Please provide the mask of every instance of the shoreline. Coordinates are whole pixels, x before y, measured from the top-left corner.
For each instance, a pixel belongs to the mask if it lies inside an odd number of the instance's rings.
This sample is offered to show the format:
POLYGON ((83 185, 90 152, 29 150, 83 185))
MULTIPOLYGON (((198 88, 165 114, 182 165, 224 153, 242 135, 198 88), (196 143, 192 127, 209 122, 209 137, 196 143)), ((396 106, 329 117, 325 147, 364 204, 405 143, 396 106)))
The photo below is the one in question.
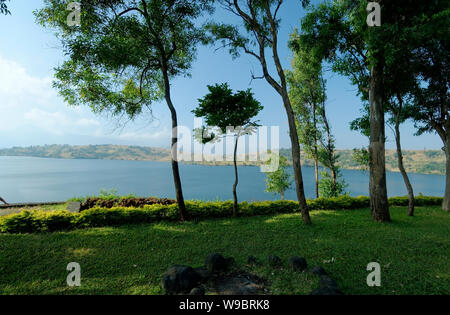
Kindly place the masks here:
MULTIPOLYGON (((24 155, 0 155, 0 157, 38 158, 47 159, 70 160, 88 160, 111 161, 127 161, 150 162, 155 162, 168 163, 171 161, 165 159, 161 160, 149 159, 136 159, 114 158, 90 158, 78 157, 74 158, 70 157, 39 156, 24 155)), ((233 166, 233 162, 224 161, 214 162, 201 162, 195 161, 191 162, 181 161, 179 163, 184 165, 188 165, 211 166, 211 167, 218 166, 233 166)), ((238 161, 237 164, 240 167, 259 167, 263 164, 261 162, 243 161, 238 161)), ((408 174, 427 175, 436 175, 445 176, 445 172, 431 172, 427 173, 407 171, 408 174)), ((341 170, 361 171, 368 172, 370 170, 356 167, 346 167, 340 166, 341 170)), ((309 163, 305 163, 305 160, 301 160, 302 167, 315 167, 309 163)), ((386 167, 386 172, 399 173, 401 172, 397 169, 397 170, 390 168, 386 167)))

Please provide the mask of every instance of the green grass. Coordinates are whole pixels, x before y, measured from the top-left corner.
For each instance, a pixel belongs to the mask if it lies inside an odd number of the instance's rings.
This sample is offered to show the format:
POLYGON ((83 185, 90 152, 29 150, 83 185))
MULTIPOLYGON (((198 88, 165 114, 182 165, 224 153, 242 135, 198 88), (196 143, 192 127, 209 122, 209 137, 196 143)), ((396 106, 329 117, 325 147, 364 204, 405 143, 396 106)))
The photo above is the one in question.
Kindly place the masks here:
POLYGON ((295 214, 181 223, 162 223, 111 228, 98 228, 46 234, 0 234, 0 294, 163 294, 160 284, 161 275, 171 264, 184 264, 196 267, 202 265, 207 254, 215 250, 227 257, 233 256, 238 264, 244 265, 249 254, 263 260, 272 253, 283 259, 285 267, 276 271, 264 266, 252 269, 255 273, 269 279, 271 294, 308 294, 316 285, 318 280, 308 274, 296 274, 287 269, 287 261, 291 255, 305 256, 310 266, 321 265, 335 278, 343 292, 347 294, 450 294, 449 240, 450 230, 449 214, 436 207, 417 208, 415 217, 407 217, 405 207, 391 207, 393 222, 388 224, 375 223, 371 220, 369 210, 335 211, 312 211, 313 226, 304 226, 299 215, 295 214), (368 262, 380 262, 382 270, 382 287, 367 287, 366 282, 368 262), (81 263, 81 287, 70 287, 66 286, 67 264, 73 261, 81 263))
POLYGON ((23 211, 23 210, 38 211, 43 211, 48 212, 66 210, 68 205, 68 203, 63 203, 65 204, 46 205, 42 205, 30 207, 29 206, 25 207, 15 207, 0 209, 0 216, 4 216, 15 213, 19 213, 23 211))

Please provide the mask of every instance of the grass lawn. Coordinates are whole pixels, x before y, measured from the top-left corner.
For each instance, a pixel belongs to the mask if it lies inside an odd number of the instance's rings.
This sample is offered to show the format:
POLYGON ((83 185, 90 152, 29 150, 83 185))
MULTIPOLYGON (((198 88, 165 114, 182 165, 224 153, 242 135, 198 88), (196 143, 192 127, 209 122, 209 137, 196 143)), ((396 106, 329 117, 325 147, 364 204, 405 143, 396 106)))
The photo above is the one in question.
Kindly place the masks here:
POLYGON ((14 213, 19 213, 23 211, 23 210, 38 211, 56 211, 65 210, 67 209, 68 203, 63 203, 65 204, 46 205, 42 205, 30 207, 16 207, 4 208, 0 208, 0 216, 3 216, 8 215, 14 213))
POLYGON ((269 280, 272 294, 308 294, 317 284, 317 279, 307 273, 297 274, 287 269, 287 260, 294 255, 305 257, 309 266, 322 265, 331 275, 345 294, 450 294, 450 215, 437 207, 417 208, 415 217, 407 217, 405 208, 391 207, 393 222, 388 224, 375 223, 371 220, 369 210, 335 211, 312 211, 313 226, 305 226, 297 214, 203 221, 198 223, 162 223, 112 228, 99 228, 47 234, 24 234, 20 235, 0 234, 0 294, 163 294, 160 284, 161 275, 171 264, 183 264, 195 267, 203 265, 205 257, 215 250, 226 257, 233 256, 239 265, 244 265, 249 254, 263 260, 270 254, 278 255, 283 260, 285 267, 276 270, 263 266, 251 269, 255 273, 269 280), (382 280, 381 287, 367 287, 366 282, 368 262, 380 262, 382 280), (73 261, 81 264, 81 287, 70 287, 66 286, 67 264, 73 261))

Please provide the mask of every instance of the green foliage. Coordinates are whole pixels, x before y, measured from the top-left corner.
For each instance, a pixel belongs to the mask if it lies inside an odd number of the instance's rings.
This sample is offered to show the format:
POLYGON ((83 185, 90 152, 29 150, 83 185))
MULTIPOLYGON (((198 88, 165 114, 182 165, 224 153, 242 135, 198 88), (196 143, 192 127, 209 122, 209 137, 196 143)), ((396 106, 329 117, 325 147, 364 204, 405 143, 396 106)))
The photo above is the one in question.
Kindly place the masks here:
MULTIPOLYGON (((308 157, 314 159, 318 159, 318 150, 319 144, 325 136, 325 129, 324 122, 326 94, 325 89, 325 81, 322 74, 321 58, 312 51, 307 50, 300 46, 294 52, 294 56, 291 62, 292 66, 292 71, 287 71, 286 77, 289 85, 289 98, 295 112, 299 142, 304 146, 302 146, 308 157)), ((291 36, 291 41, 299 37, 296 30, 291 36)))
POLYGON ((369 159, 370 161, 369 151, 365 148, 357 149, 359 148, 354 148, 353 150, 352 157, 362 168, 366 170, 369 169, 369 159))
POLYGON ((67 103, 71 105, 87 104, 95 113, 107 112, 114 116, 127 116, 132 120, 165 95, 166 89, 163 78, 187 75, 196 53, 196 45, 205 39, 204 33, 194 21, 204 13, 212 11, 211 1, 205 0, 191 1, 151 0, 139 1, 138 5, 130 1, 97 1, 91 0, 83 1, 81 8, 81 26, 77 27, 68 26, 66 20, 67 16, 65 0, 45 0, 45 7, 35 12, 37 22, 43 26, 55 29, 67 58, 63 64, 56 68, 56 79, 54 85, 67 103))
MULTIPOLYGON (((287 172, 288 163, 286 157, 279 155, 279 167, 276 171, 272 172, 266 174, 266 192, 270 192, 276 194, 280 194, 282 199, 284 199, 284 195, 286 190, 290 189, 292 187, 293 179, 291 174, 287 172)), ((267 161, 267 165, 271 165, 273 157, 267 161)))
POLYGON ((320 196, 326 198, 337 197, 345 193, 345 188, 348 186, 343 179, 339 169, 337 169, 336 174, 336 182, 334 182, 330 174, 326 171, 320 172, 321 177, 319 181, 319 190, 320 196))
MULTIPOLYGON (((62 231, 96 227, 117 226, 149 223, 163 221, 178 221, 178 204, 168 205, 155 204, 145 206, 141 208, 132 208, 116 207, 108 209, 95 207, 78 213, 73 213, 66 211, 25 211, 0 217, 0 233, 26 233, 62 231)), ((278 201, 244 202, 239 204, 240 216, 246 217, 251 216, 296 213, 300 212, 298 202, 285 200, 278 201)), ((189 216, 192 220, 201 220, 219 218, 231 218, 233 214, 233 201, 214 202, 186 201, 186 209, 189 216)), ((343 195, 338 197, 328 198, 321 197, 314 200, 308 200, 308 207, 312 210, 347 210, 368 208, 370 204, 370 198, 365 196, 353 197, 343 195)), ((441 205, 443 198, 439 197, 430 197, 418 195, 416 199, 416 206, 436 206, 441 205)), ((389 204, 397 206, 408 206, 408 197, 395 197, 389 199, 389 204)))
POLYGON ((254 98, 251 90, 233 92, 227 83, 211 85, 208 86, 209 93, 203 98, 198 100, 199 104, 197 108, 192 111, 196 117, 204 117, 206 125, 213 127, 219 127, 222 134, 226 134, 227 130, 227 127, 240 127, 244 128, 251 126, 257 126, 256 122, 251 121, 263 108, 259 102, 254 98))

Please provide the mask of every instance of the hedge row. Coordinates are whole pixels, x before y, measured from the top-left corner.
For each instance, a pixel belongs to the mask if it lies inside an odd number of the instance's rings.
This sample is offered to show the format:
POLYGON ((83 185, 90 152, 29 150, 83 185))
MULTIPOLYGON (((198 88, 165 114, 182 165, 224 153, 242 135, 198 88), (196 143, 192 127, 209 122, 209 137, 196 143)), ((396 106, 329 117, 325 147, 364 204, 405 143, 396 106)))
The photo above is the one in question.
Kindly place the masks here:
MULTIPOLYGON (((26 233, 63 231, 93 227, 115 226, 156 222, 161 220, 174 221, 178 220, 178 204, 167 205, 155 204, 145 206, 141 208, 133 208, 115 207, 107 209, 98 207, 86 210, 79 213, 73 213, 66 211, 54 211, 50 212, 38 211, 22 211, 21 213, 8 215, 0 218, 0 233, 26 233)), ((189 217, 194 220, 231 217, 233 212, 233 201, 215 202, 186 201, 186 209, 189 217)), ((295 213, 300 211, 298 203, 293 201, 263 201, 261 202, 244 202, 239 205, 239 212, 241 216, 248 216, 290 213, 295 213)), ((357 197, 341 196, 336 198, 308 200, 310 210, 348 210, 365 208, 369 207, 370 198, 363 196, 357 197)), ((433 206, 442 204, 442 198, 435 197, 416 196, 416 206, 433 206)), ((397 206, 408 206, 408 197, 395 197, 389 199, 389 204, 397 206)))

